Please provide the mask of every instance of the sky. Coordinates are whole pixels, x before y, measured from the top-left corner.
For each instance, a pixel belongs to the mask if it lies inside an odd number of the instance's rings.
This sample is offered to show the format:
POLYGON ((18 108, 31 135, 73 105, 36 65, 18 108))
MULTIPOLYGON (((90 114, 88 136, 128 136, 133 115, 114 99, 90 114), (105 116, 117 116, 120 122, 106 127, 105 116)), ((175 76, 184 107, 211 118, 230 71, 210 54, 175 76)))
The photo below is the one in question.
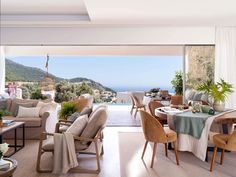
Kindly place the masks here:
MULTIPOLYGON (((171 86, 170 82, 174 76, 176 70, 182 70, 183 63, 182 62, 182 56, 89 56, 75 56, 71 57, 67 56, 50 56, 49 65, 49 72, 56 76, 68 79, 78 77, 84 77, 98 82, 106 86, 114 89, 118 91, 133 90, 131 89, 140 90, 154 88, 170 89, 170 91, 171 86)), ((10 57, 9 59, 26 66, 36 67, 45 70, 46 57, 44 56, 26 57, 22 56, 20 57, 10 57)))

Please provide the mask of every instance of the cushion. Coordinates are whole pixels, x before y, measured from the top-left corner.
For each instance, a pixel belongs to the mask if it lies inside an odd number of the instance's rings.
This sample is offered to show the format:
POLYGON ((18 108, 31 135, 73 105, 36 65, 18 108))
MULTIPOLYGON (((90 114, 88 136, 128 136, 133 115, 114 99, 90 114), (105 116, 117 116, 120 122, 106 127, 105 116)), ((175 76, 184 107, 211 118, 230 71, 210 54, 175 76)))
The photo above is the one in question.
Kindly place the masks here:
POLYGON ((194 95, 196 91, 189 89, 188 88, 185 92, 185 98, 187 101, 192 100, 194 95))
POLYGON ((76 112, 74 113, 66 119, 69 121, 74 122, 80 115, 80 113, 78 112, 76 112))
POLYGON ((23 116, 23 118, 30 117, 39 117, 39 115, 40 107, 36 107, 28 108, 20 106, 19 105, 19 110, 17 116, 18 118, 22 118, 23 116))
POLYGON ((49 112, 52 108, 52 104, 51 103, 47 103, 39 101, 40 102, 38 102, 36 107, 39 107, 40 108, 39 115, 41 118, 45 112, 49 112))
POLYGON ((201 101, 201 96, 202 98, 203 93, 199 92, 196 92, 193 97, 192 100, 195 101, 201 101))
POLYGON ((66 131, 69 127, 70 126, 63 125, 59 127, 59 133, 61 133, 66 132, 66 131))
MULTIPOLYGON (((17 116, 18 115, 18 111, 20 106, 23 107, 27 107, 28 108, 33 107, 33 103, 14 103, 14 109, 12 113, 13 113, 13 116, 17 116)), ((13 103, 12 106, 13 108, 13 103)))
POLYGON ((208 95, 206 94, 202 94, 201 99, 203 101, 208 102, 208 95))
POLYGON ((86 115, 85 115, 78 117, 73 123, 73 124, 65 131, 71 133, 76 136, 80 136, 80 135, 84 129, 87 124, 88 120, 88 116, 86 115))
POLYGON ((92 112, 92 108, 88 107, 86 107, 81 111, 80 115, 88 115, 88 118, 90 116, 92 112))
POLYGON ((82 137, 93 138, 94 138, 97 132, 101 127, 105 126, 107 119, 107 113, 106 108, 102 107, 101 107, 94 112, 92 114, 89 119, 87 126, 86 126, 81 135, 82 137))
POLYGON ((0 100, 0 110, 6 110, 7 106, 7 100, 0 100))

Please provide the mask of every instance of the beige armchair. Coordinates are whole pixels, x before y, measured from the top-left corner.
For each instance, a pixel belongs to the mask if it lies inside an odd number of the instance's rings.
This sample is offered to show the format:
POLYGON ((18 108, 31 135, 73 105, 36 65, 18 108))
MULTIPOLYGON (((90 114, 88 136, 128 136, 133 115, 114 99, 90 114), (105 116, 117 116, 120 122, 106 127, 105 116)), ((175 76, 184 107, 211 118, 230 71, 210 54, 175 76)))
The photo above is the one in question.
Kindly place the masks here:
MULTIPOLYGON (((101 169, 100 166, 100 155, 103 155, 104 152, 103 147, 103 129, 104 129, 106 125, 107 115, 107 108, 102 106, 102 107, 97 108, 91 115, 88 120, 87 124, 80 135, 76 136, 74 136, 75 152, 81 154, 87 154, 94 155, 96 156, 96 160, 97 168, 95 169, 84 169, 77 167, 70 170, 71 172, 92 173, 99 173, 101 169)), ((55 134, 51 133, 48 133, 44 132, 41 136, 38 152, 37 163, 36 170, 39 172, 52 172, 52 169, 41 169, 40 162, 41 164, 41 157, 45 152, 49 152, 53 153, 54 151, 54 144, 53 140, 49 141, 45 141, 47 136, 52 136, 55 134)), ((70 124, 66 124, 64 125, 71 126, 71 124, 70 124)))

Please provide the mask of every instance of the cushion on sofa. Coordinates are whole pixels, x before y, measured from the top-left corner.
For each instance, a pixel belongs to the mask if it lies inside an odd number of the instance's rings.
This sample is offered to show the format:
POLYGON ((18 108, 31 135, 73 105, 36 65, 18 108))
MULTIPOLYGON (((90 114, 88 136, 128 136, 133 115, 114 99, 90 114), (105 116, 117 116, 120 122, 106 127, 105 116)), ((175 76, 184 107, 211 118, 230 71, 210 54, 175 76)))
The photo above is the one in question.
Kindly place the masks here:
POLYGON ((196 91, 191 89, 187 89, 185 92, 185 99, 188 101, 193 99, 194 95, 196 92, 196 91))
POLYGON ((24 107, 28 108, 33 107, 33 103, 13 103, 12 106, 13 107, 14 105, 14 109, 12 111, 13 116, 17 116, 18 114, 19 109, 20 105, 22 107, 24 107))
POLYGON ((73 123, 73 124, 65 131, 71 133, 76 136, 80 136, 80 135, 84 129, 87 124, 88 120, 88 116, 86 115, 85 115, 78 117, 73 123))
POLYGON ((40 107, 34 107, 30 108, 19 106, 19 108, 17 116, 19 118, 35 117, 39 117, 39 115, 40 107))
POLYGON ((39 115, 41 118, 45 112, 50 112, 48 111, 52 110, 53 105, 51 105, 53 104, 49 102, 47 103, 40 101, 39 101, 36 106, 37 107, 39 107, 40 108, 39 115))
POLYGON ((199 92, 196 92, 193 97, 192 100, 195 101, 201 101, 201 96, 202 98, 203 93, 199 92))

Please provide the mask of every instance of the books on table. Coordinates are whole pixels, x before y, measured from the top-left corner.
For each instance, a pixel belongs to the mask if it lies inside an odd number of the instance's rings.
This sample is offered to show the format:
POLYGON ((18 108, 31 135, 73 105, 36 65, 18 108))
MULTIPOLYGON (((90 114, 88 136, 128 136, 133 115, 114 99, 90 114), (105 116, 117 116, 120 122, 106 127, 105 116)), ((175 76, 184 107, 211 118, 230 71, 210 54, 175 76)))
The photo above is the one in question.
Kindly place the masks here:
POLYGON ((13 124, 14 120, 3 120, 3 126, 6 126, 4 127, 9 126, 12 124, 13 124))

